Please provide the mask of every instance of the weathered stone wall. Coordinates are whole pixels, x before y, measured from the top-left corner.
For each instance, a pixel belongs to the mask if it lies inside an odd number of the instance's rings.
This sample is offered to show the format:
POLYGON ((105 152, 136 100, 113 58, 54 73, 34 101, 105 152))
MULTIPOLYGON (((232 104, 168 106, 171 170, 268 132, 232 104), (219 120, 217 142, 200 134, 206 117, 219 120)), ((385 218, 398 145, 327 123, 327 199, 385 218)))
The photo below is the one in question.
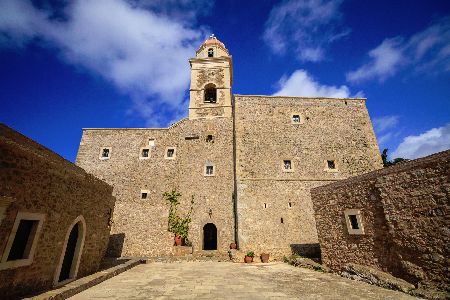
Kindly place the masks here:
POLYGON ((340 270, 346 263, 354 263, 371 266, 391 273, 423 288, 434 287, 449 291, 450 285, 450 277, 448 271, 450 253, 449 210, 450 188, 450 151, 445 151, 428 157, 408 162, 317 188, 312 190, 312 196, 320 245, 322 253, 322 261, 334 270, 340 270), (364 231, 364 235, 350 235, 347 230, 344 214, 345 209, 360 209, 364 231))
POLYGON ((242 250, 266 251, 276 256, 286 255, 303 244, 317 243, 317 237, 310 194, 312 188, 334 181, 381 168, 381 158, 364 99, 337 99, 292 97, 245 96, 235 95, 235 126, 237 194, 239 245, 242 250), (283 171, 283 160, 292 160, 292 170, 288 172, 283 171), (336 170, 328 170, 326 160, 335 160, 336 170), (292 123, 293 114, 300 116, 300 123, 292 123))
POLYGON ((0 258, 4 258, 7 241, 12 233, 12 228, 18 213, 39 213, 45 215, 40 232, 31 265, 9 268, 0 270, 0 299, 12 298, 50 288, 53 286, 54 277, 62 254, 65 238, 71 225, 77 217, 83 216, 86 223, 86 234, 77 277, 81 277, 96 272, 107 246, 110 228, 108 227, 109 211, 113 209, 115 200, 112 196, 112 188, 108 185, 47 149, 0 123, 0 203, 4 212, 3 219, 0 217, 0 258))
POLYGON ((167 231, 168 206, 161 194, 175 187, 183 195, 181 199, 181 215, 188 209, 192 194, 195 198, 195 202, 189 236, 195 251, 201 250, 203 246, 203 226, 208 223, 216 224, 218 235, 218 251, 225 251, 234 239, 233 195, 233 161, 232 118, 216 118, 211 120, 200 119, 194 120, 185 119, 166 129, 84 129, 77 158, 77 165, 114 186, 114 194, 117 199, 112 232, 117 241, 112 241, 114 248, 111 253, 124 256, 149 256, 166 255, 172 253, 174 240, 172 234, 167 231), (155 139, 155 146, 150 147, 150 158, 140 159, 140 149, 149 145, 149 138, 155 139), (99 156, 101 147, 111 147, 111 159, 100 161, 99 156), (166 147, 176 147, 175 159, 165 159, 166 147), (214 164, 215 176, 205 176, 205 164, 214 164), (149 190, 148 199, 141 199, 141 190, 149 190), (207 135, 213 135, 214 142, 206 142, 207 135), (210 208, 213 214, 209 215, 210 208))

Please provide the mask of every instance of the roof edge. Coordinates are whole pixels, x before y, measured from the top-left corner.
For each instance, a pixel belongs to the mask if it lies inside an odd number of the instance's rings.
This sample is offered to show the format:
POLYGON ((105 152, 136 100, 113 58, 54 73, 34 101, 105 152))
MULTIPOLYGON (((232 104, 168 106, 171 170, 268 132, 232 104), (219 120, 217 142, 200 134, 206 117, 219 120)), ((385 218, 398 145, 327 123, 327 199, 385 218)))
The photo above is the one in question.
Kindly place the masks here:
POLYGON ((309 99, 326 99, 345 100, 361 100, 366 101, 367 99, 368 98, 356 97, 351 97, 343 98, 333 97, 313 96, 281 96, 261 95, 249 95, 237 94, 233 94, 234 96, 247 97, 256 97, 275 98, 290 98, 309 99))

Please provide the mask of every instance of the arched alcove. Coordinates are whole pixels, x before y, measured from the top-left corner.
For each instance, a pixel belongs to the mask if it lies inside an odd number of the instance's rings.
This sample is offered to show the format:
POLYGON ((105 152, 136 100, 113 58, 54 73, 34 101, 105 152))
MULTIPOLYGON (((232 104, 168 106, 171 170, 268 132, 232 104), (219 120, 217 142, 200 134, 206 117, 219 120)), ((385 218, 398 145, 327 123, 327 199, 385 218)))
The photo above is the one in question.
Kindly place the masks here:
POLYGON ((204 102, 207 103, 216 103, 217 101, 217 90, 215 85, 211 83, 210 83, 205 86, 204 95, 204 102))
POLYGON ((66 283, 69 281, 76 279, 83 249, 86 232, 86 223, 83 216, 80 216, 75 219, 69 227, 65 237, 63 249, 60 258, 56 271, 54 279, 54 285, 58 285, 66 283))
POLYGON ((217 250, 217 230, 216 226, 212 223, 208 223, 204 225, 203 230, 203 250, 217 250))
POLYGON ((208 51, 208 57, 214 57, 214 52, 213 48, 209 48, 208 51))

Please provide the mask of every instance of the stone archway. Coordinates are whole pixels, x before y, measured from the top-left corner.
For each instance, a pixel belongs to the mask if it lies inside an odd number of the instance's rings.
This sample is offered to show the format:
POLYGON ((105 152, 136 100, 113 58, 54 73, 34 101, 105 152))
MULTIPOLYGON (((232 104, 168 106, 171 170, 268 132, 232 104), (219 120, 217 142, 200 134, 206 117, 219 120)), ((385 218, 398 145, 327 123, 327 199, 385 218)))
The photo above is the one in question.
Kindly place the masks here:
POLYGON ((203 228, 203 250, 217 250, 217 230, 216 226, 212 223, 207 223, 203 228))
POLYGON ((66 235, 63 249, 57 269, 55 274, 54 281, 54 285, 58 285, 63 284, 75 279, 77 275, 85 238, 86 226, 85 220, 82 216, 78 216, 74 221, 69 228, 66 235))

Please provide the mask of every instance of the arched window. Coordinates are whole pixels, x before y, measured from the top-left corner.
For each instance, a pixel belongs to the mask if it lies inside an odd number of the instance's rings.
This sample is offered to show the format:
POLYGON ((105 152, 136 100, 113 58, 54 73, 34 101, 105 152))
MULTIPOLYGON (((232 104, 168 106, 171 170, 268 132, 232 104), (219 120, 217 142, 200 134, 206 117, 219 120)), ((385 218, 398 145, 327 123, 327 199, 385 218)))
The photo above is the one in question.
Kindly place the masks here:
POLYGON ((208 48, 208 57, 213 57, 214 55, 214 51, 211 47, 209 50, 208 48))
POLYGON ((214 84, 210 83, 205 86, 204 98, 204 102, 207 103, 216 103, 217 101, 217 90, 214 84))

